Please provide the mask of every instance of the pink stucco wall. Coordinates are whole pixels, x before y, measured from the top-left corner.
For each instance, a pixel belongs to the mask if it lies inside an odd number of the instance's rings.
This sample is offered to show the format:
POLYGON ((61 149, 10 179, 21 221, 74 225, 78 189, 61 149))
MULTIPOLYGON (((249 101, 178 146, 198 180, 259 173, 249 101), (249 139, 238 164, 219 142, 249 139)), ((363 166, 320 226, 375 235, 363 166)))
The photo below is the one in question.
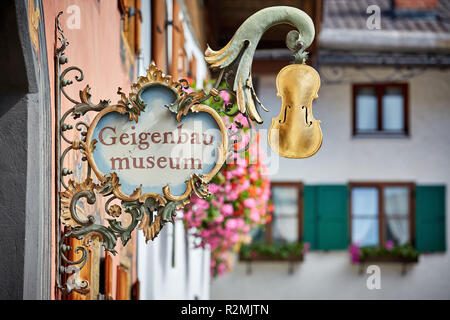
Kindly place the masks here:
MULTIPOLYGON (((85 78, 83 82, 79 83, 72 78, 78 73, 72 72, 69 78, 75 82, 73 84, 65 89, 70 96, 78 99, 78 92, 88 84, 91 86, 92 102, 96 103, 101 99, 108 99, 115 103, 118 99, 117 88, 121 87, 125 93, 129 91, 131 83, 129 73, 120 55, 121 31, 121 21, 118 1, 114 0, 101 1, 95 0, 43 0, 46 40, 48 55, 49 74, 52 98, 52 118, 53 138, 55 128, 54 65, 55 31, 55 19, 59 11, 65 11, 60 20, 65 35, 70 43, 65 52, 69 60, 65 66, 77 66, 83 70, 85 78), (71 5, 76 5, 80 10, 80 28, 71 28, 67 21, 75 11, 69 13, 71 5)), ((56 210, 55 197, 56 187, 54 182, 52 188, 53 199, 52 220, 53 228, 55 225, 56 210)), ((52 298, 58 298, 55 288, 55 263, 52 267, 52 298)), ((69 156, 66 165, 72 167, 80 160, 78 156, 74 154, 69 156)), ((72 106, 70 102, 62 97, 62 114, 72 106)), ((52 243, 52 260, 55 261, 55 234, 53 234, 52 243)), ((98 199, 94 209, 102 207, 103 201, 98 199)), ((53 169, 51 173, 54 178, 55 166, 55 156, 53 152, 53 169)), ((136 278, 136 271, 134 266, 132 277, 133 283, 136 278)), ((93 119, 93 115, 85 117, 88 121, 93 119)), ((118 263, 118 256, 115 256, 115 263, 118 263)), ((119 243, 116 250, 120 250, 121 245, 119 243)), ((55 140, 53 139, 53 151, 55 146, 55 140)))

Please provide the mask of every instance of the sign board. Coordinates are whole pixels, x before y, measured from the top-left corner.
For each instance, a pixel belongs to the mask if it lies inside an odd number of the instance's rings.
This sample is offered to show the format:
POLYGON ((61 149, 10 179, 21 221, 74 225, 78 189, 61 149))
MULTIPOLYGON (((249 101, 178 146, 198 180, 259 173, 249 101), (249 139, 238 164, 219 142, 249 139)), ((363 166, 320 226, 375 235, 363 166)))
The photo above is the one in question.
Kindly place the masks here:
POLYGON ((188 197, 195 186, 193 177, 200 177, 203 183, 208 183, 224 164, 227 147, 227 136, 225 126, 217 112, 208 106, 199 104, 191 106, 191 111, 177 121, 177 114, 171 110, 179 110, 177 106, 184 92, 178 87, 171 86, 170 79, 153 79, 151 73, 144 81, 140 80, 133 88, 136 94, 132 95, 121 104, 107 107, 98 114, 88 130, 86 142, 88 146, 87 157, 94 172, 100 180, 112 174, 116 175, 120 182, 121 194, 129 196, 138 190, 144 194, 158 194, 170 200, 181 200, 188 197))

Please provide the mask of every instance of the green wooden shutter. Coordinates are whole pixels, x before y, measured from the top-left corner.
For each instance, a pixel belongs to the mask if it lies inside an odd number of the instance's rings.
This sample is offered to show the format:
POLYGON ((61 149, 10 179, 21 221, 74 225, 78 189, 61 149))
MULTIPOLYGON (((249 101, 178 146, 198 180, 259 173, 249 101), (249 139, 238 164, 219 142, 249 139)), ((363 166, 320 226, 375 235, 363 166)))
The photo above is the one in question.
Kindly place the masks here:
POLYGON ((318 185, 316 186, 305 186, 304 191, 304 241, 311 242, 311 249, 334 250, 347 249, 348 245, 348 187, 345 185, 318 185))
POLYGON ((348 249, 348 187, 345 185, 332 185, 328 186, 317 186, 317 201, 318 223, 318 246, 324 250, 329 250, 348 249))
POLYGON ((310 248, 313 250, 318 249, 317 221, 316 206, 316 186, 304 186, 303 196, 304 206, 304 210, 303 217, 304 215, 303 234, 303 240, 310 243, 310 248))
POLYGON ((445 199, 446 193, 445 186, 416 186, 416 233, 415 242, 417 250, 423 252, 446 251, 445 230, 445 199))

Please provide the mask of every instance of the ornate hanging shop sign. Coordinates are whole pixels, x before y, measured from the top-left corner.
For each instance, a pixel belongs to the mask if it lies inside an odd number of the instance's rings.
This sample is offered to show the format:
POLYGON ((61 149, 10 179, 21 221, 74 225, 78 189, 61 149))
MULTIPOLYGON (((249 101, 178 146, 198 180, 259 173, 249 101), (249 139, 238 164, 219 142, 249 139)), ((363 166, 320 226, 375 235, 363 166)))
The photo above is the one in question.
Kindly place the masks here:
MULTIPOLYGON (((304 158, 314 155, 321 146, 322 138, 319 121, 313 118, 311 106, 319 91, 320 79, 316 71, 304 63, 307 57, 305 50, 314 40, 314 26, 312 20, 301 10, 289 7, 271 7, 257 12, 245 21, 228 44, 219 51, 206 50, 205 59, 212 69, 221 71, 214 87, 207 93, 203 91, 187 93, 188 84, 186 80, 175 81, 170 75, 164 75, 153 63, 145 75, 138 78, 127 95, 119 88, 119 101, 113 105, 109 100, 101 100, 97 105, 91 102, 89 85, 79 92, 79 99, 71 98, 64 89, 74 82, 66 78, 70 72, 76 72, 75 80, 79 82, 84 78, 82 70, 74 66, 61 70, 68 60, 64 53, 68 43, 60 26, 59 13, 56 22, 56 35, 61 45, 55 49, 55 77, 57 124, 56 152, 59 158, 57 166, 57 201, 60 212, 57 223, 59 274, 57 278, 58 286, 65 294, 74 290, 83 293, 89 292, 89 283, 79 278, 79 273, 86 263, 88 256, 87 247, 94 241, 99 241, 104 249, 114 254, 118 238, 125 246, 136 228, 143 230, 146 240, 154 239, 166 222, 173 222, 176 211, 188 203, 192 193, 201 198, 209 196, 208 184, 232 153, 235 143, 242 140, 239 122, 227 127, 216 110, 201 103, 210 98, 220 101, 220 90, 230 91, 238 106, 238 110, 232 111, 232 102, 218 112, 231 116, 242 113, 249 122, 263 123, 257 105, 266 110, 257 97, 252 85, 251 64, 258 41, 266 30, 275 24, 288 23, 299 29, 288 33, 286 43, 293 53, 295 63, 282 69, 277 78, 278 95, 282 98, 282 108, 278 117, 273 119, 268 138, 270 146, 283 157, 304 158), (98 224, 94 215, 86 215, 79 212, 83 202, 91 205, 96 203, 98 197, 106 197, 104 208, 108 225, 98 224), (68 152, 78 152, 87 166, 86 171, 64 168, 68 152), (73 250, 82 256, 75 261, 69 259, 67 253, 71 249, 65 242, 70 236, 83 240, 83 245, 73 250), (62 95, 74 106, 60 115, 62 95), (122 214, 129 214, 128 225, 123 225, 122 214), (217 89, 223 79, 227 85, 227 89, 217 89), (89 122, 87 113, 94 115, 89 122), (68 132, 75 138, 70 140, 68 132)), ((247 150, 251 139, 241 151, 247 150)))
POLYGON ((86 141, 83 145, 83 151, 91 167, 99 180, 104 183, 113 175, 121 183, 113 186, 112 193, 119 199, 125 201, 141 200, 141 202, 150 197, 156 200, 163 206, 168 201, 184 202, 194 191, 200 198, 208 194, 205 186, 220 169, 225 161, 228 147, 227 129, 218 113, 210 107, 202 104, 191 105, 187 114, 179 113, 180 105, 185 104, 187 95, 181 84, 172 80, 170 76, 163 76, 161 71, 151 64, 146 77, 140 77, 137 83, 132 86, 132 92, 128 98, 120 91, 122 97, 117 105, 107 107, 99 112, 87 130, 86 141))

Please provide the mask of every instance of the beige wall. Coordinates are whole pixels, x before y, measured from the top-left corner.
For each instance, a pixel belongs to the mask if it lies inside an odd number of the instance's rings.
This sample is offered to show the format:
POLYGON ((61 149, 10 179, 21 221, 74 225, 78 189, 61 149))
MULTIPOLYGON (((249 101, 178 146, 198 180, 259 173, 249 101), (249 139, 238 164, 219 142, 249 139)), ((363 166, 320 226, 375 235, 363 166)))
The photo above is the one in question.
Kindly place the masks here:
MULTIPOLYGON (((137 241, 138 252, 137 259, 138 275, 141 290, 140 295, 140 300, 175 299, 187 300, 198 299, 209 299, 209 286, 210 282, 209 267, 210 252, 206 249, 194 247, 195 238, 191 229, 187 234, 182 221, 182 212, 178 212, 175 224, 167 223, 155 239, 146 243, 142 232, 138 232, 137 241), (172 254, 176 259, 172 265, 172 254), (175 231, 175 240, 173 236, 175 231)), ((203 51, 198 47, 187 21, 186 12, 183 11, 182 22, 183 27, 184 49, 188 59, 196 59, 195 70, 191 70, 196 76, 197 84, 202 84, 206 76, 206 67, 203 57, 203 51)), ((150 46, 146 45, 146 40, 151 29, 150 3, 143 0, 142 5, 143 23, 141 37, 142 49, 139 63, 138 72, 141 76, 146 74, 146 69, 153 58, 151 54, 150 46)), ((164 10, 172 11, 172 5, 175 0, 170 0, 163 4, 164 10)), ((172 41, 168 41, 168 47, 172 50, 172 41)))
MULTIPOLYGON (((332 183, 347 184, 350 180, 393 181, 412 181, 418 184, 447 184, 447 228, 447 248, 450 247, 449 191, 450 179, 449 157, 450 149, 450 73, 444 70, 414 71, 417 75, 409 80, 410 122, 410 138, 381 138, 352 138, 351 131, 352 82, 372 82, 365 74, 352 68, 346 68, 341 78, 344 82, 340 84, 323 84, 313 108, 314 117, 322 121, 323 145, 317 154, 309 159, 297 160, 276 158, 279 162, 279 169, 270 176, 273 181, 302 181, 307 184, 322 183, 332 183)), ((307 254, 304 262, 297 266, 292 275, 288 275, 288 265, 284 263, 254 263, 252 275, 246 275, 246 265, 238 263, 231 274, 212 281, 211 298, 220 299, 365 299, 450 298, 450 254, 422 254, 418 264, 409 267, 406 276, 401 276, 401 265, 380 264, 381 272, 381 290, 369 290, 366 286, 367 273, 359 275, 357 266, 351 265, 347 251, 325 252, 315 251, 307 254)), ((275 75, 260 76, 258 95, 271 113, 263 112, 264 128, 269 128, 272 118, 278 115, 282 102, 276 97, 275 84, 275 75)), ((390 69, 365 69, 373 76, 381 78, 391 74, 399 76, 398 71, 390 69)), ((323 67, 321 71, 322 79, 332 77, 331 69, 323 67)))

